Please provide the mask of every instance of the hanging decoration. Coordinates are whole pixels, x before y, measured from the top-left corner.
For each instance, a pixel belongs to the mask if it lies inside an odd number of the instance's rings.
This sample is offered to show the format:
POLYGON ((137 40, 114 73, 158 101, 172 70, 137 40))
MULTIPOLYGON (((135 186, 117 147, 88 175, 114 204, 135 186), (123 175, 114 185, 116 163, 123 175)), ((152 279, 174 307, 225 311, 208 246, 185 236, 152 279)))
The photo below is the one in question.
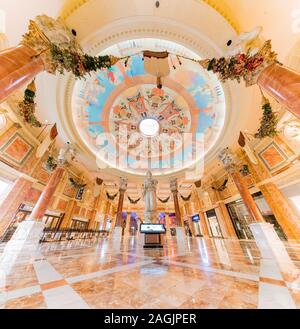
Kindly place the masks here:
POLYGON ((104 56, 92 56, 85 54, 76 39, 76 31, 71 29, 60 19, 54 19, 45 15, 39 15, 34 20, 30 20, 29 24, 28 31, 23 37, 21 43, 35 50, 37 54, 37 56, 42 58, 47 72, 54 74, 57 72, 63 74, 65 71, 73 73, 75 77, 81 79, 91 72, 109 68, 120 60, 120 59, 110 55, 104 56))
POLYGON ((222 184, 218 187, 212 186, 212 189, 215 190, 219 191, 220 192, 224 191, 226 189, 228 181, 228 178, 226 178, 222 184))
POLYGON ((165 51, 165 52, 144 51, 143 53, 144 57, 144 67, 146 72, 156 77, 157 79, 157 87, 162 90, 162 77, 168 76, 170 74, 169 61, 169 53, 165 51))
POLYGON ((40 121, 36 118, 35 114, 36 106, 35 102, 36 92, 35 80, 33 80, 27 87, 25 90, 24 95, 24 99, 18 104, 19 114, 23 117, 23 121, 27 123, 33 127, 41 127, 42 125, 40 121))
POLYGON ((184 201, 189 201, 192 195, 192 193, 191 193, 186 197, 184 197, 184 196, 180 194, 181 199, 184 201))
POLYGON ((131 204, 137 204, 140 200, 142 198, 139 198, 135 200, 134 200, 128 196, 127 196, 129 201, 130 201, 131 204))
POLYGON ((114 201, 114 200, 118 194, 118 191, 116 194, 112 195, 111 195, 107 192, 106 191, 106 195, 109 200, 114 201))
POLYGON ((71 177, 69 179, 70 184, 72 187, 77 189, 85 187, 87 184, 81 184, 76 181, 71 177))
POLYGON ((262 71, 268 66, 274 63, 277 63, 277 54, 274 52, 272 50, 271 40, 267 40, 258 52, 253 54, 249 49, 247 53, 239 53, 233 56, 225 58, 225 57, 201 60, 199 62, 202 67, 218 75, 219 79, 223 82, 226 82, 228 80, 236 80, 239 84, 243 79, 245 82, 247 87, 256 84, 257 78, 262 71))
POLYGON ((242 166, 242 170, 241 168, 240 171, 241 175, 245 177, 246 176, 250 175, 250 171, 248 165, 246 164, 242 166))
POLYGON ((50 173, 52 173, 57 167, 57 162, 55 158, 53 157, 55 156, 49 155, 45 164, 44 168, 50 173))
POLYGON ((93 191, 93 195, 95 198, 99 196, 100 195, 103 181, 102 179, 97 177, 94 184, 93 191))
POLYGON ((241 132, 240 131, 239 140, 238 138, 238 143, 243 149, 252 163, 256 165, 258 164, 258 161, 252 149, 248 143, 247 143, 245 135, 241 132))
MULTIPOLYGON (((58 135, 56 124, 54 124, 47 133, 45 137, 43 137, 43 141, 42 142, 38 147, 36 152, 36 156, 37 158, 41 158, 49 148, 53 144, 55 140, 58 135)), ((40 135, 43 133, 44 129, 43 129, 40 135)), ((46 126, 45 127, 46 129, 46 126)))
POLYGON ((260 126, 257 133, 254 136, 255 138, 262 139, 266 137, 273 137, 277 135, 278 135, 277 127, 278 121, 278 117, 277 113, 273 112, 272 107, 269 100, 262 94, 263 96, 262 106, 263 114, 262 118, 260 120, 260 126))
POLYGON ((196 188, 200 188, 202 184, 201 180, 199 180, 195 182, 194 183, 196 187, 196 188))
POLYGON ((171 196, 168 197, 164 199, 162 199, 158 197, 158 200, 162 203, 167 203, 169 201, 170 197, 171 196))

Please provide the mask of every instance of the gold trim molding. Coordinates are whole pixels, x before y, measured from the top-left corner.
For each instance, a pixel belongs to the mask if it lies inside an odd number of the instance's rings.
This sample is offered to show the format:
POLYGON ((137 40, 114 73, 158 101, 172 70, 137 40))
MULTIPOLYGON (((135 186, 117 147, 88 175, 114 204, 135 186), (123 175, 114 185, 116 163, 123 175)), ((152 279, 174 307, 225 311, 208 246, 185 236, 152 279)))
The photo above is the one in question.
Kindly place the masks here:
MULTIPOLYGON (((216 11, 231 25, 234 30, 238 33, 240 32, 238 25, 235 21, 235 20, 231 15, 230 11, 226 8, 226 6, 222 0, 195 0, 198 2, 203 2, 210 6, 211 7, 216 11)), ((63 7, 60 14, 60 17, 65 20, 73 14, 74 12, 87 3, 91 1, 92 0, 70 0, 69 3, 64 6, 63 7)))

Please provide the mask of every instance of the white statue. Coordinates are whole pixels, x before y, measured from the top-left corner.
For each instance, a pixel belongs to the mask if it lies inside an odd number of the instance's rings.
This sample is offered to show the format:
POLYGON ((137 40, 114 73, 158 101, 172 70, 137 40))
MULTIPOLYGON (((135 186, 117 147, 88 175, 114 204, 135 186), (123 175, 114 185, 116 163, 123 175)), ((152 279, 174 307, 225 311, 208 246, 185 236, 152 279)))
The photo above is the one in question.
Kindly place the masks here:
POLYGON ((157 208, 156 193, 156 189, 158 181, 153 179, 151 171, 147 170, 147 177, 144 183, 144 192, 143 194, 145 202, 145 214, 144 212, 145 217, 144 222, 147 223, 155 223, 157 219, 157 213, 156 215, 157 208))

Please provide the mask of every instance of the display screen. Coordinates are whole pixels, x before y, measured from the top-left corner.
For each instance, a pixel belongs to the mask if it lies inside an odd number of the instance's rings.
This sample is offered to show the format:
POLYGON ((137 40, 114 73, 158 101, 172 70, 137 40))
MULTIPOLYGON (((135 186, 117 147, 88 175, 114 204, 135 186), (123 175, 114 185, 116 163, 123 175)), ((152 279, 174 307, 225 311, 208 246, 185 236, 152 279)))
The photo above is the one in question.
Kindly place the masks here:
POLYGON ((200 217, 198 213, 197 215, 193 215, 192 217, 192 221, 194 222, 198 222, 200 219, 200 217))
POLYGON ((166 229, 164 225, 162 224, 154 224, 148 223, 150 224, 141 224, 140 227, 140 232, 143 233, 166 233, 166 229))

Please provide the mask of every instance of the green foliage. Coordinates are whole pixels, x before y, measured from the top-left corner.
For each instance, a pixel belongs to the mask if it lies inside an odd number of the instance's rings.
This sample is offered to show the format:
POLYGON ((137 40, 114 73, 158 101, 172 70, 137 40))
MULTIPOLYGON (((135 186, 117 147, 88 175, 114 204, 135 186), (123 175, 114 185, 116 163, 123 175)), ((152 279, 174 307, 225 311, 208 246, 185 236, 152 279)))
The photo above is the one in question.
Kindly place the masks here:
POLYGON ((42 126, 41 122, 39 122, 35 115, 35 110, 36 106, 35 101, 35 95, 36 97, 35 91, 27 88, 29 88, 28 86, 24 93, 24 99, 18 105, 19 110, 19 114, 22 116, 24 121, 34 127, 40 127, 42 126))
POLYGON ((96 56, 94 57, 86 54, 80 53, 71 49, 63 49, 52 43, 51 42, 50 47, 51 59, 53 67, 62 75, 64 71, 71 72, 75 75, 75 77, 80 79, 85 77, 85 75, 91 73, 89 72, 100 70, 106 68, 110 68, 113 64, 110 56, 96 56))
POLYGON ((263 115, 260 121, 260 127, 258 131, 255 135, 255 138, 264 139, 262 138, 269 137, 273 137, 277 135, 278 133, 277 128, 278 118, 277 114, 272 111, 271 103, 268 100, 262 107, 263 111, 263 115))

